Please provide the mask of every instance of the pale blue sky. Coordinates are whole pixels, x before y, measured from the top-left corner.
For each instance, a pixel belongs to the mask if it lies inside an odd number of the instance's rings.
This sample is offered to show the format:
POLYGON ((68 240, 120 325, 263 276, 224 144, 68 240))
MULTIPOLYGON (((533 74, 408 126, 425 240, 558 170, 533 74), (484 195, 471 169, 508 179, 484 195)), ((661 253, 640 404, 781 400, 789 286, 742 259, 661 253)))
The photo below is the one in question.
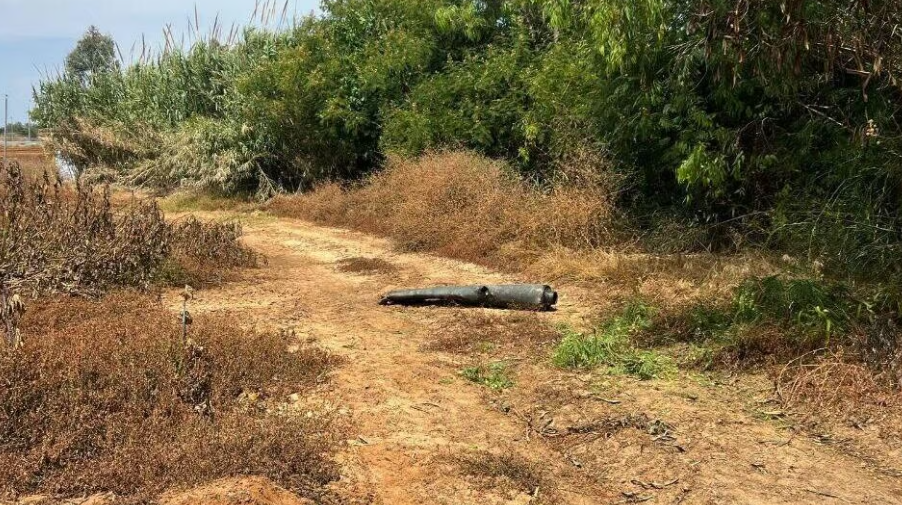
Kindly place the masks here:
MULTIPOLYGON (((31 107, 31 86, 46 72, 54 72, 62 66, 65 57, 88 26, 95 25, 103 32, 111 34, 118 43, 125 58, 129 58, 133 47, 140 54, 142 34, 150 46, 158 46, 163 41, 162 30, 169 23, 176 34, 194 34, 195 5, 199 14, 201 33, 208 33, 217 15, 225 33, 233 24, 246 25, 254 12, 257 0, 151 0, 139 1, 117 0, 0 0, 0 98, 7 92, 10 98, 10 121, 27 121, 27 110, 31 107)), ((289 15, 302 16, 318 10, 319 0, 289 0, 289 15)), ((280 12, 285 0, 275 0, 280 12)), ((267 0, 259 0, 261 5, 267 0)))

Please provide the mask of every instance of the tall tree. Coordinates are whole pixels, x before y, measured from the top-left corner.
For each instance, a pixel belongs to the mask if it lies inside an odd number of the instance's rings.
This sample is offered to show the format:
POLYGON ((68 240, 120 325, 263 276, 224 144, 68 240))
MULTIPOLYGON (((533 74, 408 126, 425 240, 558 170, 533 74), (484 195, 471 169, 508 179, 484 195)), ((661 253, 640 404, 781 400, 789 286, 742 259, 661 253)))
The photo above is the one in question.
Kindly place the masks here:
POLYGON ((92 25, 89 28, 78 42, 75 48, 68 55, 66 61, 66 71, 68 75, 86 83, 92 75, 109 72, 118 68, 118 63, 115 56, 115 41, 108 35, 102 34, 97 27, 92 25))

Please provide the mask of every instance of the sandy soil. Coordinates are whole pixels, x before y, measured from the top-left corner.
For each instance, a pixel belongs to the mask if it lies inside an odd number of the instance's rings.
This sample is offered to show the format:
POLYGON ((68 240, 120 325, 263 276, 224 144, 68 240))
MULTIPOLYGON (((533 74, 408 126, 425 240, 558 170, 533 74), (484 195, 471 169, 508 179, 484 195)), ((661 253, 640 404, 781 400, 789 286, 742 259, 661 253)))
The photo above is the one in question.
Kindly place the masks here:
MULTIPOLYGON (((804 432, 771 402, 771 384, 761 376, 718 378, 687 374, 667 380, 643 381, 597 373, 570 373, 553 368, 546 356, 515 352, 505 359, 513 368, 515 387, 500 393, 464 380, 458 372, 477 358, 427 351, 422 346, 459 318, 465 309, 384 307, 377 304, 380 294, 392 288, 448 283, 497 283, 517 279, 468 264, 420 254, 397 253, 386 240, 292 220, 246 215, 246 243, 265 254, 269 263, 222 287, 199 292, 191 307, 194 314, 225 312, 242 314, 249 325, 292 329, 301 340, 312 342, 348 359, 335 374, 326 403, 356 427, 338 456, 344 471, 334 490, 350 502, 384 504, 667 503, 740 504, 902 503, 902 461, 851 450, 828 435, 804 432), (480 476, 459 461, 488 454, 526 462, 541 475, 540 486, 526 488, 514 478, 480 476), (397 267, 393 273, 346 274, 339 269, 339 261, 356 257, 381 258, 397 267)), ((579 323, 596 313, 591 297, 574 286, 556 286, 562 294, 558 311, 537 316, 554 323, 579 323)), ((255 480, 250 503, 291 503, 276 491, 260 491, 255 480)), ((176 503, 230 501, 202 491, 176 503)), ((174 291, 166 301, 177 311, 179 301, 174 291)), ((496 310, 503 320, 516 314, 496 310)))

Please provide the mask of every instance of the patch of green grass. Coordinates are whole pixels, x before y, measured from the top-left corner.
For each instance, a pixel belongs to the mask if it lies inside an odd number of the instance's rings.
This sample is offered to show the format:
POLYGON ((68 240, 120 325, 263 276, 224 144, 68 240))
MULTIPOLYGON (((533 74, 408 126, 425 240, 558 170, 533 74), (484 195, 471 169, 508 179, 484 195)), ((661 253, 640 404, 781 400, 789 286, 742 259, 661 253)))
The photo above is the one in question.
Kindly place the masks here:
POLYGON ((733 327, 734 321, 733 315, 726 310, 719 307, 701 304, 692 307, 688 312, 687 316, 690 327, 693 333, 694 340, 721 339, 733 327))
POLYGON ((639 302, 632 302, 620 314, 590 334, 582 334, 568 327, 561 327, 563 339, 555 349, 552 359, 555 365, 564 368, 584 369, 607 366, 614 372, 632 375, 644 380, 665 377, 676 368, 671 359, 654 351, 635 349, 631 336, 637 332, 649 329, 652 325, 652 309, 639 302))
POLYGON ((833 339, 848 333, 849 329, 857 325, 870 323, 879 311, 879 301, 859 299, 845 284, 810 278, 791 278, 786 276, 751 277, 735 288, 731 300, 702 302, 660 318, 651 330, 639 336, 644 345, 664 345, 675 342, 689 343, 689 348, 679 357, 680 363, 694 368, 711 369, 723 365, 732 366, 759 363, 774 359, 787 360, 821 347, 830 346, 833 339))
POLYGON ((622 339, 622 335, 617 334, 599 333, 598 332, 588 335, 577 332, 570 327, 561 328, 563 338, 560 344, 556 347, 552 358, 555 365, 564 368, 592 368, 604 364, 610 365, 615 362, 620 348, 626 344, 622 339))
POLYGON ((676 370, 676 366, 671 358, 651 350, 637 350, 633 349, 621 356, 621 362, 618 367, 622 372, 636 377, 642 380, 665 378, 673 374, 676 370))
POLYGON ((475 383, 483 385, 497 391, 508 389, 514 385, 513 381, 508 374, 508 366, 503 362, 496 362, 488 365, 481 365, 465 368, 461 371, 461 375, 468 380, 475 383))
POLYGON ((172 213, 176 213, 196 211, 226 211, 251 210, 254 203, 235 197, 231 197, 219 195, 208 191, 199 191, 187 190, 185 191, 177 191, 159 200, 160 208, 166 212, 172 213))

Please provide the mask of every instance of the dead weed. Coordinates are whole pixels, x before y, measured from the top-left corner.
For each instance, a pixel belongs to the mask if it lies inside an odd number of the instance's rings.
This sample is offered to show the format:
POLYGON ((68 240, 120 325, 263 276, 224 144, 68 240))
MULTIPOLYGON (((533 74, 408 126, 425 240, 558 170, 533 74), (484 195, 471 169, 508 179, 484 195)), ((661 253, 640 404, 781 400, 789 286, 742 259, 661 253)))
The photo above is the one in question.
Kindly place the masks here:
POLYGON ((289 395, 310 393, 337 362, 332 355, 309 347, 289 353, 290 337, 273 333, 247 334, 235 320, 199 319, 191 329, 191 344, 183 346, 177 318, 142 294, 116 293, 98 301, 62 297, 35 302, 23 321, 23 332, 33 336, 25 347, 0 349, 0 496, 7 498, 36 493, 67 497, 106 492, 149 499, 171 487, 188 487, 226 476, 261 475, 314 500, 323 494, 325 485, 339 477, 335 466, 328 458, 338 430, 328 416, 306 417, 277 408, 289 395))
POLYGON ((428 251, 486 265, 512 267, 511 261, 522 254, 533 255, 552 245, 579 248, 601 245, 611 236, 612 189, 601 185, 565 185, 546 191, 524 184, 503 164, 468 153, 428 154, 416 161, 390 160, 388 167, 361 186, 346 191, 336 184, 326 185, 311 193, 277 198, 268 204, 268 209, 278 215, 299 217, 330 225, 347 226, 396 239, 403 250, 428 251), (506 248, 519 250, 515 255, 506 248))
POLYGON ((540 464, 528 460, 510 452, 499 454, 482 451, 456 457, 452 459, 463 475, 473 478, 482 490, 498 490, 508 494, 521 493, 534 498, 530 503, 539 503, 548 504, 557 502, 557 497, 552 482, 540 464))
POLYGON ((649 254, 640 250, 616 214, 614 199, 619 185, 611 170, 599 166, 599 160, 577 155, 550 186, 542 187, 523 181, 503 163, 467 152, 433 153, 414 160, 391 159, 385 169, 361 184, 349 187, 333 182, 308 193, 275 197, 264 208, 279 216, 300 218, 327 225, 345 227, 394 239, 400 250, 430 252, 507 271, 514 271, 545 282, 556 281, 605 282, 605 298, 624 298, 638 293, 663 306, 696 297, 724 295, 749 274, 765 275, 773 270, 772 261, 752 254, 740 257, 727 257, 710 254, 649 254))
POLYGON ((886 435, 902 441, 902 391, 892 378, 884 374, 876 374, 856 357, 848 357, 840 350, 833 352, 818 351, 806 354, 783 367, 774 379, 776 396, 784 410, 800 413, 806 423, 814 425, 823 423, 838 422, 860 429, 868 425, 875 425, 886 435))

